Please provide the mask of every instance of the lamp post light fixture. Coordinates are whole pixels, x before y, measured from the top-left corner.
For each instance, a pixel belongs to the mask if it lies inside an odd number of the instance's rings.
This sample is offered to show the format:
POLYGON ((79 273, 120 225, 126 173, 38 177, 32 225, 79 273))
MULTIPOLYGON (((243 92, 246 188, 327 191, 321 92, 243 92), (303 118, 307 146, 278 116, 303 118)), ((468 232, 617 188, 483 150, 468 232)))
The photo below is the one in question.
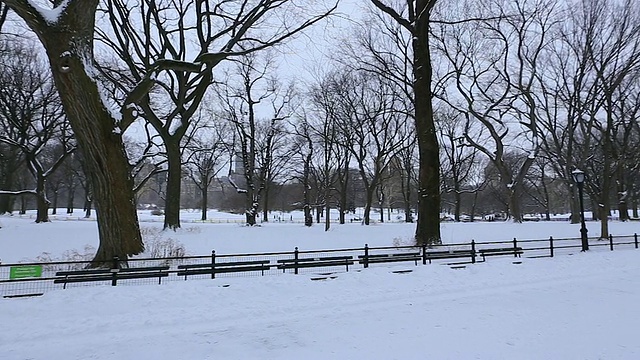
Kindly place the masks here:
POLYGON ((587 235, 588 231, 585 224, 584 206, 583 195, 583 190, 585 178, 585 173, 578 169, 577 169, 572 172, 573 179, 577 183, 579 192, 580 209, 581 219, 581 227, 580 231, 581 233, 581 243, 583 252, 589 250, 588 237, 587 235))

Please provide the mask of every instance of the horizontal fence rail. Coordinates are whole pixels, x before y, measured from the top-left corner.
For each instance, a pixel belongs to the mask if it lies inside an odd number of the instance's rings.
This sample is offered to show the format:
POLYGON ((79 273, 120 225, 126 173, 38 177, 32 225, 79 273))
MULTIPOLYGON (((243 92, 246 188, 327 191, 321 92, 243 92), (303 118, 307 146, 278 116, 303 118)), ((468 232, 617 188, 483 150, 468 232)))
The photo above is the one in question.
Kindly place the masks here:
MULTIPOLYGON (((297 248, 287 252, 276 252, 225 254, 218 254, 213 250, 210 255, 154 258, 135 258, 122 261, 116 258, 102 261, 111 266, 99 269, 90 269, 91 261, 65 261, 0 264, 0 296, 8 298, 40 295, 51 290, 67 288, 106 285, 116 286, 140 284, 161 284, 171 281, 186 281, 232 277, 261 276, 289 274, 318 274, 326 276, 338 272, 345 272, 394 263, 422 265, 437 263, 452 265, 469 264, 487 261, 494 256, 504 256, 533 258, 552 257, 560 255, 569 255, 581 250, 581 238, 558 238, 550 237, 546 239, 516 239, 497 241, 444 244, 430 247, 410 246, 392 246, 352 248, 339 249, 301 250, 297 248)), ((618 248, 639 248, 638 234, 620 236, 610 236, 605 240, 590 237, 589 246, 594 251, 612 251, 618 248)))

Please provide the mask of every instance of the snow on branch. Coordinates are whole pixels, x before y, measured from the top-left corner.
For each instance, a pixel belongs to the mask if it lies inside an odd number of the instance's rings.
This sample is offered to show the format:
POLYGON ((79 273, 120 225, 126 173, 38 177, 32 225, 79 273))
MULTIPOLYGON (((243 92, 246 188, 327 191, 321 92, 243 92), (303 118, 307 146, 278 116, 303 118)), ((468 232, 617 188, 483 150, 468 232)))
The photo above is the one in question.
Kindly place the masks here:
POLYGON ((65 11, 69 4, 70 0, 63 0, 59 5, 54 7, 50 9, 41 7, 33 0, 27 0, 27 2, 44 21, 49 25, 56 25, 58 22, 62 13, 65 11))
POLYGON ((231 185, 236 189, 237 193, 246 193, 249 192, 245 189, 240 188, 237 184, 232 178, 233 177, 229 176, 227 177, 231 185))
POLYGON ((13 196, 28 195, 37 195, 37 191, 35 190, 30 190, 12 191, 8 191, 0 190, 0 195, 9 195, 13 196))

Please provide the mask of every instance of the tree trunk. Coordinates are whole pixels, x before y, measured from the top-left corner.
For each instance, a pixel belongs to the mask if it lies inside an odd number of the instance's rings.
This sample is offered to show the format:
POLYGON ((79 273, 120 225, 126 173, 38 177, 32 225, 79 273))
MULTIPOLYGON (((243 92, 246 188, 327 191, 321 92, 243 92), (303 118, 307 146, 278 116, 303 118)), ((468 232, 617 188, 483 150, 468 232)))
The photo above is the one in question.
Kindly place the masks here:
POLYGON ((269 221, 268 214, 268 210, 269 190, 269 186, 268 186, 263 189, 262 200, 263 198, 263 210, 262 208, 263 214, 263 219, 264 223, 269 221))
POLYGON ((363 219, 363 224, 366 225, 370 225, 371 217, 371 211, 372 207, 373 193, 372 186, 366 186, 366 183, 365 186, 365 203, 363 219))
POLYGON ((401 182, 401 189, 403 197, 404 205, 405 218, 405 222, 410 223, 414 222, 413 217, 411 203, 411 179, 412 163, 408 155, 403 161, 403 165, 405 174, 405 178, 401 182))
POLYGON ((426 0, 417 0, 415 11, 419 15, 416 20, 412 46, 414 55, 413 72, 414 77, 415 115, 416 129, 418 144, 419 161, 418 192, 419 199, 418 206, 418 216, 415 237, 417 245, 432 245, 441 243, 440 226, 440 181, 439 176, 440 166, 439 149, 433 115, 431 83, 432 83, 432 69, 429 45, 429 28, 430 16, 428 7, 432 1, 426 0))
POLYGON ((635 186, 632 185, 629 189, 630 193, 630 197, 632 205, 632 216, 634 219, 638 219, 639 215, 638 210, 638 202, 637 195, 635 190, 635 186))
MULTIPOLYGON (((5 173, 4 177, 0 179, 0 189, 5 190, 11 190, 13 186, 15 169, 13 169, 10 165, 6 165, 4 169, 5 173)), ((11 213, 12 209, 11 208, 11 195, 0 195, 0 215, 7 213, 11 213)))
POLYGON ((347 190, 345 185, 341 190, 341 192, 339 196, 340 209, 339 218, 339 223, 341 224, 345 224, 345 214, 347 210, 348 207, 347 202, 347 190))
POLYGON ((322 210, 323 209, 322 206, 316 206, 316 223, 320 224, 320 221, 322 210))
POLYGON ((325 205, 325 231, 328 231, 330 228, 330 207, 329 202, 326 202, 325 205))
POLYGON ((52 209, 52 215, 56 215, 57 213, 58 200, 59 194, 57 189, 53 192, 52 209))
POLYGON ((20 209, 19 214, 21 215, 25 215, 27 210, 27 204, 26 199, 24 195, 20 195, 21 208, 20 209))
POLYGON ((46 182, 45 178, 41 174, 37 174, 36 179, 36 196, 37 208, 36 223, 41 223, 50 221, 48 214, 49 207, 50 203, 46 195, 46 189, 45 191, 46 182))
POLYGON ((304 214, 304 222, 305 226, 310 227, 313 225, 313 219, 311 206, 310 201, 310 170, 311 162, 313 151, 313 143, 310 137, 307 137, 307 142, 308 152, 306 156, 305 156, 303 172, 303 184, 304 188, 303 192, 304 214))
POLYGON ((37 35, 46 50, 55 83, 60 95, 64 109, 76 136, 80 148, 86 160, 86 166, 91 180, 98 218, 98 225, 100 244, 91 266, 99 266, 110 264, 114 255, 125 261, 129 255, 138 254, 144 250, 138 223, 133 191, 133 182, 129 172, 129 166, 117 120, 113 117, 103 102, 96 82, 93 61, 93 45, 96 9, 98 4, 98 0, 69 0, 65 10, 61 12, 57 22, 46 20, 32 7, 30 2, 17 0, 4 0, 22 18, 37 35))
POLYGON ((209 179, 203 179, 201 180, 205 180, 201 189, 202 195, 201 193, 202 198, 201 211, 201 218, 202 222, 207 220, 208 202, 208 187, 206 186, 207 182, 205 181, 209 179))
POLYGON ((170 229, 175 230, 180 228, 180 210, 182 169, 180 149, 180 142, 172 138, 165 138, 165 145, 167 153, 167 174, 166 193, 165 206, 164 229, 170 229))
POLYGON ((366 203, 364 207, 363 221, 362 221, 364 225, 370 225, 370 221, 371 205, 370 203, 366 203))
POLYGON ((247 190, 245 199, 246 203, 245 205, 246 211, 245 210, 246 218, 246 224, 250 226, 256 225, 257 221, 256 216, 258 212, 258 206, 257 201, 255 198, 255 193, 253 183, 248 181, 247 190))
POLYGON ((625 186, 624 167, 620 165, 618 168, 617 184, 618 206, 619 220, 624 222, 629 220, 627 200, 628 196, 627 190, 625 186))
POLYGON ((454 218, 456 222, 460 222, 461 208, 461 196, 460 187, 457 181, 454 187, 454 218))
POLYGON ((69 188, 71 189, 68 189, 67 207, 67 211, 66 209, 67 214, 72 214, 74 209, 74 203, 75 189, 69 188))
POLYGON ((83 210, 85 213, 85 218, 89 218, 91 217, 92 203, 92 195, 91 193, 89 180, 87 180, 87 185, 85 188, 85 192, 86 192, 84 200, 83 210))
POLYGON ((470 211, 470 215, 469 213, 472 223, 475 217, 475 213, 477 205, 477 203, 479 195, 479 190, 476 190, 474 193, 472 205, 470 211))
POLYGON ((253 212, 249 210, 245 212, 246 222, 247 225, 252 226, 256 225, 256 214, 253 212))
POLYGON ((546 185, 544 167, 542 168, 541 183, 543 191, 545 210, 545 219, 546 221, 550 221, 550 211, 551 203, 550 196, 547 184, 546 185))
POLYGON ((511 219, 515 222, 520 223, 523 221, 520 200, 520 194, 518 190, 516 190, 514 185, 514 189, 509 192, 509 211, 511 219))
POLYGON ((305 204, 304 207, 304 222, 305 226, 310 227, 313 225, 313 217, 311 212, 311 208, 309 204, 305 204))
POLYGON ((603 134, 603 153, 604 157, 603 166, 602 181, 598 207, 600 216, 600 239, 606 239, 609 237, 608 224, 611 206, 610 205, 610 192, 612 187, 613 177, 613 157, 614 157, 611 133, 614 126, 613 115, 613 106, 612 93, 608 91, 605 95, 606 100, 607 120, 607 126, 603 134))
POLYGON ((8 213, 10 213, 9 205, 10 199, 11 198, 7 195, 0 195, 0 215, 8 213))

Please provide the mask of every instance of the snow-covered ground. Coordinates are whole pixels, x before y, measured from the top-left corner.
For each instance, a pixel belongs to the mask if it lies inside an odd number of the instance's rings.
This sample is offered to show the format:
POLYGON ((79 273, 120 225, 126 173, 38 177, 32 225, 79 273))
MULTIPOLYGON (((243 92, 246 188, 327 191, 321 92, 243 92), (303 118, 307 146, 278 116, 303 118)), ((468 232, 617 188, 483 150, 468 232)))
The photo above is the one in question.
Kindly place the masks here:
MULTIPOLYGON (((637 306, 640 301, 640 251, 629 247, 611 252, 602 250, 540 259, 523 258, 519 265, 509 257, 495 257, 486 262, 455 269, 445 265, 379 264, 363 270, 335 274, 337 278, 311 282, 312 274, 221 278, 214 280, 197 280, 156 285, 75 288, 51 291, 38 298, 0 299, 0 359, 309 359, 640 359, 637 306), (408 268, 414 272, 398 274, 391 271, 408 268)), ((298 224, 269 223, 252 229, 234 224, 206 224, 186 223, 182 231, 161 233, 184 244, 189 254, 230 253, 290 250, 296 245, 303 249, 325 249, 369 245, 391 245, 410 240, 414 225, 382 224, 366 227, 358 224, 334 225, 328 233, 320 225, 308 229, 298 224)), ((69 250, 98 245, 95 221, 55 221, 49 224, 34 224, 28 219, 0 217, 0 257, 4 263, 31 259, 46 251, 57 257, 69 250)), ((501 223, 444 224, 442 230, 446 243, 478 241, 578 236, 580 227, 562 222, 521 224, 501 223)), ((635 223, 611 223, 613 234, 633 234, 640 226, 635 223)), ((597 235, 597 223, 588 223, 591 235, 597 235)), ((161 227, 159 223, 143 223, 143 227, 161 227)))

